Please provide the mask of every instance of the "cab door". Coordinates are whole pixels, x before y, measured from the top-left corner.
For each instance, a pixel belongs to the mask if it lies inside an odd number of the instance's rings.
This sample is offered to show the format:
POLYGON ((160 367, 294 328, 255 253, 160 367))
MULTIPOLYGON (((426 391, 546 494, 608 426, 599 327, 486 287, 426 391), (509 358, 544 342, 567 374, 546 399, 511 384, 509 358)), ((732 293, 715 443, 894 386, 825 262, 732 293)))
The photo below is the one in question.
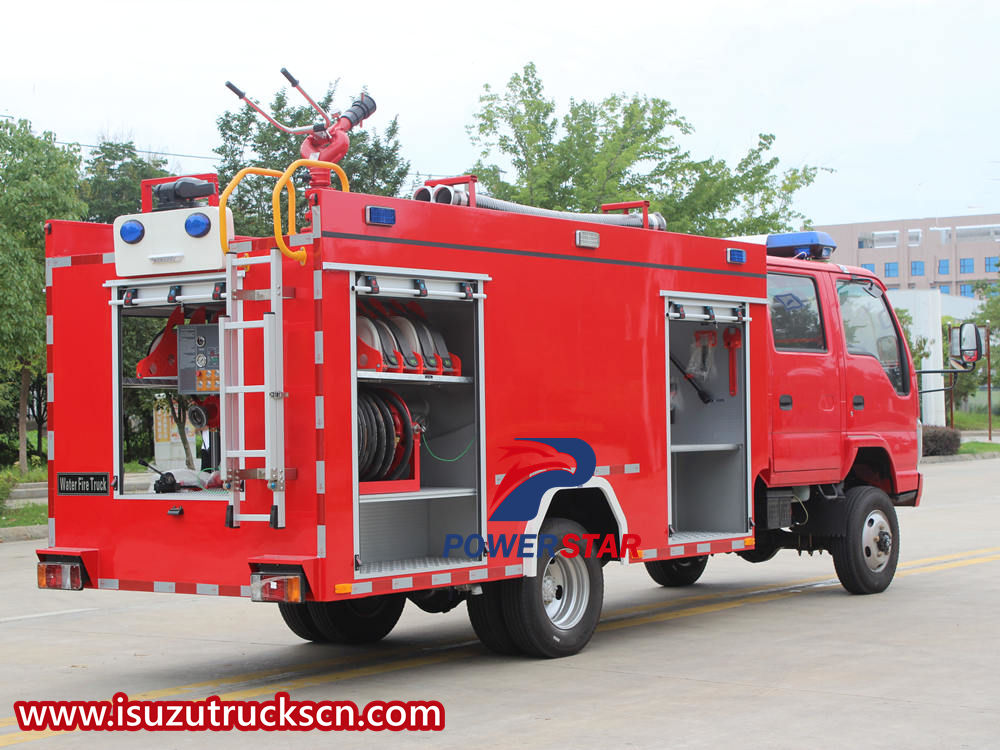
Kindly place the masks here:
MULTIPOLYGON (((842 397, 842 378, 837 347, 831 337, 836 311, 821 301, 829 298, 826 275, 799 274, 791 272, 768 272, 771 372, 769 394, 772 433, 771 446, 771 470, 776 473, 839 470, 841 465, 842 397)), ((812 481, 831 481, 820 477, 811 477, 812 481)), ((788 477, 788 481, 806 481, 802 478, 788 477)))
POLYGON ((916 464, 916 422, 919 411, 910 360, 900 328, 880 286, 872 280, 838 275, 833 277, 840 310, 840 321, 844 341, 845 381, 846 437, 869 441, 874 436, 885 442, 897 464, 897 470, 916 464))

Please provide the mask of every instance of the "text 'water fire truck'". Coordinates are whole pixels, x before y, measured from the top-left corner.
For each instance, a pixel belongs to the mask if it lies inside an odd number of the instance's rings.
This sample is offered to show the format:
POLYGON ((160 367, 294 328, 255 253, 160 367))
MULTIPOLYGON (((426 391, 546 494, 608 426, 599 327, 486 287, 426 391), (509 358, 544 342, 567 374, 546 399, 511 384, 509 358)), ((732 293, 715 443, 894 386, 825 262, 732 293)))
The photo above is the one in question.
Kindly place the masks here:
MULTIPOLYGON (((373 642, 390 633, 408 599, 427 612, 446 612, 465 600, 475 633, 494 651, 552 657, 576 653, 588 643, 601 615, 604 563, 643 564, 657 584, 694 584, 712 554, 735 552, 753 563, 768 560, 781 548, 830 551, 843 587, 854 593, 880 593, 892 580, 898 557, 897 505, 916 505, 920 499, 918 394, 913 363, 882 284, 872 273, 831 263, 832 241, 817 231, 770 237, 766 245, 670 233, 645 202, 606 205, 594 216, 512 205, 477 193, 475 176, 429 181, 409 201, 354 193, 337 162, 348 150, 348 132, 376 109, 366 94, 340 116, 317 109, 324 123, 295 131, 274 121, 230 84, 238 95, 280 129, 303 135, 302 158, 284 172, 246 168, 220 193, 215 175, 145 181, 142 212, 105 224, 52 221, 47 226, 49 541, 39 552, 38 586, 230 595, 277 603, 286 625, 306 640, 350 643, 373 642), (144 420, 134 405, 143 388, 158 393, 202 432, 204 470, 165 470, 142 492, 125 486, 125 436, 144 420), (273 175, 274 237, 236 236, 227 198, 247 173, 273 175), (306 226, 297 228, 293 172, 308 167, 306 226), (124 343, 150 330, 150 347, 137 358, 124 343)), ((974 325, 962 352, 971 363, 980 350, 974 325)))

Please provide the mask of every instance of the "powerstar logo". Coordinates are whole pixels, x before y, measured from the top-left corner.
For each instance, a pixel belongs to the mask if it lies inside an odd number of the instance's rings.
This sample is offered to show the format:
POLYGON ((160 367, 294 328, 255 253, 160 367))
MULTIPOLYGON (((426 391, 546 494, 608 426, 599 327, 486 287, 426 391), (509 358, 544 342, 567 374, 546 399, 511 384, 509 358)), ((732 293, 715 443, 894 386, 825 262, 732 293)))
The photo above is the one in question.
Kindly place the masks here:
MULTIPOLYGON (((528 522, 537 519, 544 494, 549 490, 581 487, 592 479, 596 466, 596 453, 586 441, 576 438, 517 438, 519 444, 506 449, 500 463, 511 467, 498 485, 489 519, 498 522, 528 522)), ((579 555, 590 557, 619 556, 618 540, 615 534, 570 534, 561 539, 551 534, 526 534, 472 535, 446 534, 443 553, 445 558, 458 554, 473 558, 481 557, 485 551, 489 557, 537 557, 555 554, 560 548, 565 556, 572 557, 579 555)), ((624 534, 621 541, 621 557, 629 551, 636 557, 640 539, 638 535, 624 534)))

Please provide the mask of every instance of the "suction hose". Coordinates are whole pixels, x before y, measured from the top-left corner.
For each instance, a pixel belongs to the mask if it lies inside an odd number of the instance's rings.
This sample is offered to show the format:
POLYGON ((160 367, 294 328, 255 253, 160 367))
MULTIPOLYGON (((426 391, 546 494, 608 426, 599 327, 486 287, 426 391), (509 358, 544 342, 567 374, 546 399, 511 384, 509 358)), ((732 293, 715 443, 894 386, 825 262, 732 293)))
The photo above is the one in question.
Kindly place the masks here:
MULTIPOLYGON (((566 211, 558 211, 528 206, 477 194, 475 207, 522 214, 611 225, 639 227, 644 226, 641 214, 608 214, 578 213, 566 211)), ((433 188, 422 186, 416 189, 413 196, 414 200, 454 205, 468 205, 468 194, 464 190, 460 190, 448 185, 440 185, 433 188)), ((666 230, 666 221, 660 213, 649 213, 649 228, 657 230, 666 230)))

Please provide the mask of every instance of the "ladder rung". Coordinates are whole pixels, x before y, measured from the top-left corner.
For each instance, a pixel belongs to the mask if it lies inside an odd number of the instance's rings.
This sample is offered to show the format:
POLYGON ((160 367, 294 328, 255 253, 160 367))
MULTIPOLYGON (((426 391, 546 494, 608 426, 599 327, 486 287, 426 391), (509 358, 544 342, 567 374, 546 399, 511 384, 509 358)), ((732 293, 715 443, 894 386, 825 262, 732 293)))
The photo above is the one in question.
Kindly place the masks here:
POLYGON ((253 393, 265 393, 265 385, 244 385, 242 386, 229 386, 225 387, 223 392, 226 394, 253 393))
POLYGON ((225 452, 225 456, 231 458, 236 458, 243 457, 247 458, 256 457, 266 457, 267 451, 262 449, 260 450, 253 449, 255 450, 245 449, 247 450, 234 450, 225 452))
POLYGON ((246 521, 255 522, 270 522, 270 514, 240 514, 233 519, 238 522, 246 521))
POLYGON ((264 320, 254 320, 250 321, 243 321, 229 322, 224 324, 225 330, 255 329, 258 328, 263 328, 264 324, 264 320))

